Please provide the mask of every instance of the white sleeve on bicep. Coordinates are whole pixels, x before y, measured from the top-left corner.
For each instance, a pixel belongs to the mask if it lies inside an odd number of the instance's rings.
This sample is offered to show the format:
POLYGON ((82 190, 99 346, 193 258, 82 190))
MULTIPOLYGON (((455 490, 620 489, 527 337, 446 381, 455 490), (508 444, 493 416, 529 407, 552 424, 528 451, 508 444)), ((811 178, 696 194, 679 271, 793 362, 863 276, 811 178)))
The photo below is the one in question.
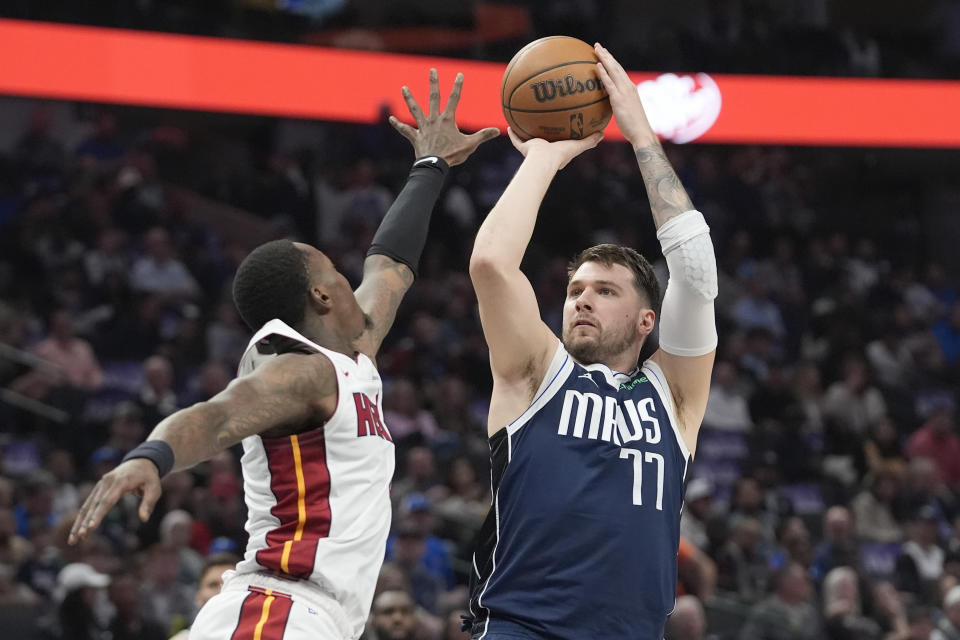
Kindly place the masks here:
POLYGON ((707 354, 716 348, 718 341, 715 321, 714 300, 718 292, 716 260, 708 226, 700 212, 691 210, 673 218, 659 228, 657 235, 670 272, 661 307, 660 328, 660 348, 671 354, 681 356, 697 356, 707 354))

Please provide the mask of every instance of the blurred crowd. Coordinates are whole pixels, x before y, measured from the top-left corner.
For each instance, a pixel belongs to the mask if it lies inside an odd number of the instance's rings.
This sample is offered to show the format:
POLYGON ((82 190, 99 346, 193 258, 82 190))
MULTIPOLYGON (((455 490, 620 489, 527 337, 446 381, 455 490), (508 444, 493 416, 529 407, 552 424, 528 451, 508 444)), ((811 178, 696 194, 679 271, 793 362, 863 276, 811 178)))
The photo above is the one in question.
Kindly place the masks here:
POLYGON ((668 3, 645 0, 475 0, 453 3, 442 0, 311 0, 210 0, 200 3, 177 0, 140 0, 134 3, 117 0, 84 3, 56 0, 39 3, 21 0, 3 3, 0 14, 4 17, 283 42, 318 43, 336 47, 387 50, 465 56, 505 62, 523 45, 538 36, 566 34, 604 43, 625 65, 640 70, 904 77, 956 77, 960 67, 960 8, 954 0, 916 0, 906 3, 859 0, 679 0, 668 3))
MULTIPOLYGON (((55 134, 48 106, 40 105, 0 162, 0 627, 23 639, 166 638, 188 627, 199 605, 216 591, 220 571, 245 550, 244 507, 237 449, 164 479, 164 493, 150 521, 140 524, 132 496, 112 511, 96 535, 74 548, 65 543, 73 514, 98 477, 115 466, 166 415, 216 394, 229 383, 250 334, 233 307, 229 288, 238 262, 258 243, 282 235, 315 243, 356 285, 373 232, 400 188, 413 158, 408 144, 387 125, 303 124, 263 119, 202 120, 78 106, 71 135, 55 134)), ((956 433, 960 368, 960 277, 923 251, 921 187, 880 176, 857 155, 799 148, 670 147, 671 161, 711 227, 720 270, 719 347, 712 388, 682 518, 677 609, 668 626, 670 639, 960 639, 960 439, 956 433)), ((397 445, 393 527, 367 633, 368 640, 448 640, 467 637, 460 629, 474 536, 490 505, 485 421, 491 381, 467 266, 474 233, 518 166, 520 156, 502 139, 486 145, 451 175, 438 205, 420 272, 380 353, 386 423, 397 445)), ((525 265, 548 325, 559 331, 568 258, 589 244, 612 241, 637 247, 666 275, 634 157, 627 145, 606 142, 564 170, 548 193, 525 265)))

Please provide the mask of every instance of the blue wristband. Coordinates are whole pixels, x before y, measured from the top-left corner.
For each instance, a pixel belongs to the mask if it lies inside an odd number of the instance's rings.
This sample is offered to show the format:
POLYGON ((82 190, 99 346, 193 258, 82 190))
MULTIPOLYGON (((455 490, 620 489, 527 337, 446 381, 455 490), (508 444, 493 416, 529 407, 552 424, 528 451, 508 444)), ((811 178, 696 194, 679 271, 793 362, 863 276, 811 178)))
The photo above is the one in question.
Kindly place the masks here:
POLYGON ((174 465, 174 454, 172 449, 169 444, 161 440, 145 441, 136 447, 124 456, 122 462, 140 458, 147 459, 154 463, 161 478, 171 471, 174 465))

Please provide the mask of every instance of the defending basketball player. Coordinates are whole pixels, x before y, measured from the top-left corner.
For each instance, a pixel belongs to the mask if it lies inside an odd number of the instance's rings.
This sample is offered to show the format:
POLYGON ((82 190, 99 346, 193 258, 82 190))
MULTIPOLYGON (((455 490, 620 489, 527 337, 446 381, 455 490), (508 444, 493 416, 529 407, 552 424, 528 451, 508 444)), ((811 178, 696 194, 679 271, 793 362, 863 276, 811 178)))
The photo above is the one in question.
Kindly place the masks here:
POLYGON ((661 640, 676 591, 676 562, 684 478, 705 409, 717 337, 712 304, 717 292, 716 267, 709 229, 689 199, 648 122, 633 82, 609 52, 597 44, 598 74, 608 92, 617 124, 635 150, 670 276, 662 303, 659 350, 638 366, 640 349, 655 326, 660 300, 659 286, 649 263, 631 248, 606 244, 585 249, 570 265, 561 340, 541 321, 534 290, 519 268, 544 195, 558 169, 600 141, 600 133, 584 139, 553 142, 510 138, 526 159, 478 232, 470 267, 490 356, 493 386, 488 422, 492 462, 494 501, 476 551, 471 593, 472 637, 476 639, 531 638, 661 640))
POLYGON ((462 74, 458 74, 445 109, 441 113, 438 74, 431 69, 428 113, 424 114, 406 86, 402 92, 417 128, 391 118, 391 124, 413 144, 416 159, 406 184, 379 227, 365 261, 363 279, 355 293, 326 255, 308 245, 281 240, 259 246, 242 262, 234 280, 234 298, 240 314, 255 333, 242 360, 238 378, 213 399, 175 413, 157 425, 146 442, 127 455, 123 463, 100 480, 80 510, 70 535, 71 543, 87 536, 126 492, 142 495, 139 516, 146 521, 160 496, 160 478, 172 470, 186 469, 241 441, 245 450, 242 460, 249 540, 244 560, 224 580, 223 590, 204 605, 190 631, 191 640, 273 640, 297 638, 351 639, 360 637, 369 611, 390 525, 389 487, 394 469, 394 446, 381 417, 382 384, 374 363, 376 354, 406 290, 411 286, 427 235, 430 216, 449 166, 461 163, 482 143, 499 134, 492 127, 467 136, 458 130, 453 117, 461 94, 462 74))

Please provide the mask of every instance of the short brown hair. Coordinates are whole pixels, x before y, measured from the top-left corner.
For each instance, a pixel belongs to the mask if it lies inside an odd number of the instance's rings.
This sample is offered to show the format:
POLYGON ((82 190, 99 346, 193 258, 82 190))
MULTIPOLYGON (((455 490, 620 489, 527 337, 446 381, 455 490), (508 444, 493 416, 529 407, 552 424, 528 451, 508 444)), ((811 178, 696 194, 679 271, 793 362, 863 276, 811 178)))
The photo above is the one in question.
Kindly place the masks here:
POLYGON ((586 249, 579 253, 567 266, 568 281, 585 262, 597 262, 608 267, 618 263, 626 267, 634 274, 634 284, 638 291, 645 296, 651 308, 659 314, 660 296, 660 287, 652 267, 648 260, 632 248, 608 243, 604 243, 586 249))

